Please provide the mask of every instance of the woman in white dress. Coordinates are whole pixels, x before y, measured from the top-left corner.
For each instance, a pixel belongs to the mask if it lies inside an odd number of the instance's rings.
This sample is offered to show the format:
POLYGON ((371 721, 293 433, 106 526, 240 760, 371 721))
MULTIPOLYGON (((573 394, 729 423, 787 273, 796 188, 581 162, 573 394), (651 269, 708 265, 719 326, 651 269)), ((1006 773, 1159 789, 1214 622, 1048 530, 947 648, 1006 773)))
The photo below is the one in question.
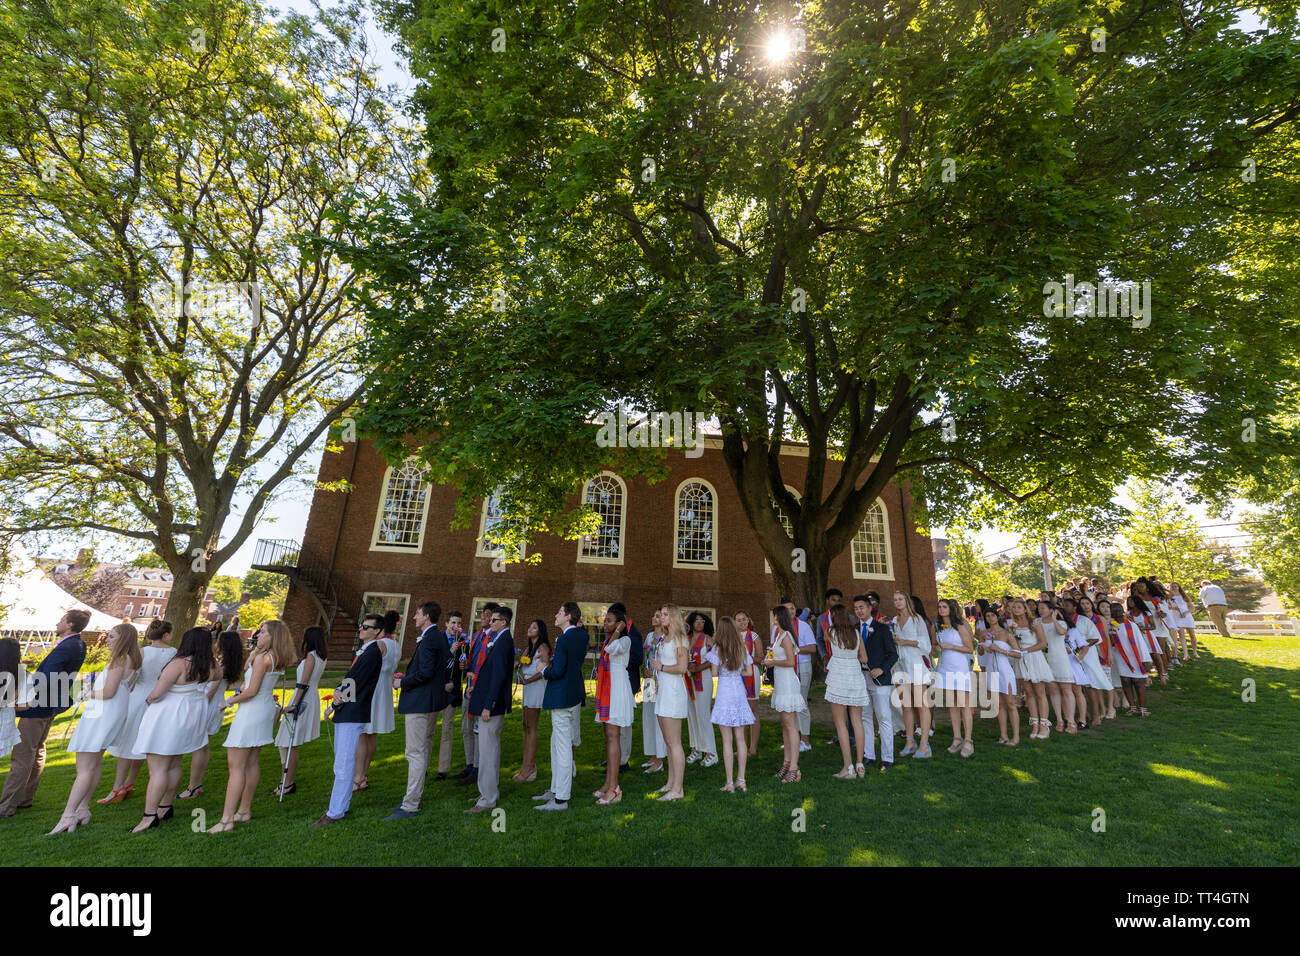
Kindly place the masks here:
POLYGON ((100 805, 117 803, 134 795, 136 778, 145 761, 144 753, 132 750, 146 709, 146 700, 160 676, 165 665, 178 653, 172 643, 173 626, 170 622, 156 618, 149 623, 143 639, 141 673, 131 692, 127 720, 122 726, 118 738, 110 743, 106 749, 108 754, 116 758, 114 787, 109 795, 96 801, 100 805))
POLYGON ((208 829, 209 834, 233 830, 234 823, 251 821, 251 805, 261 778, 260 757, 261 749, 273 740, 277 715, 281 709, 275 698, 276 685, 286 668, 297 663, 297 652, 288 627, 280 620, 265 621, 255 632, 256 645, 245 668, 245 683, 238 692, 225 701, 225 707, 238 706, 224 745, 227 752, 229 775, 221 820, 208 829))
POLYGON ((206 742, 208 715, 206 685, 217 671, 212 648, 211 632, 206 628, 192 628, 183 635, 175 656, 165 665, 156 683, 146 698, 146 710, 131 751, 145 753, 149 766, 149 779, 142 819, 132 832, 138 832, 155 827, 173 816, 172 802, 180 784, 182 757, 198 749, 206 742))
POLYGON ((551 647, 547 625, 540 619, 534 619, 529 626, 526 637, 528 643, 519 660, 522 695, 523 754, 521 770, 512 777, 516 782, 525 783, 536 779, 538 770, 536 763, 539 723, 545 692, 545 681, 541 674, 549 664, 551 656, 551 647))
POLYGON ((711 712, 711 722, 720 728, 722 743, 722 762, 726 777, 721 792, 747 791, 746 775, 748 756, 745 739, 745 729, 755 718, 749 704, 746 683, 746 676, 752 676, 753 662, 735 621, 730 616, 723 616, 718 623, 711 649, 707 652, 706 657, 718 676, 716 697, 711 712), (737 757, 739 766, 738 775, 733 773, 737 757))
POLYGON ((660 610, 660 624, 663 634, 653 666, 656 683, 656 718, 659 722, 667 753, 668 769, 668 782, 657 791, 660 800, 681 800, 684 796, 684 779, 685 755, 681 740, 681 724, 687 717, 690 704, 686 688, 687 672, 690 654, 690 642, 686 633, 684 618, 680 608, 674 604, 666 604, 660 610))
POLYGON ((94 687, 86 696, 86 706, 67 746, 67 752, 76 754, 76 775, 64 812, 50 835, 62 832, 74 832, 78 826, 87 824, 90 819, 89 803, 101 777, 103 752, 108 744, 116 740, 127 718, 131 688, 139 680, 141 659, 137 630, 131 624, 122 623, 111 628, 106 637, 110 658, 103 672, 99 674, 94 687))
POLYGON ((621 802, 622 795, 618 782, 621 754, 621 728, 631 726, 634 714, 632 690, 628 670, 632 639, 625 633, 627 624, 625 614, 611 609, 606 612, 603 627, 605 637, 598 655, 596 671, 596 721, 604 725, 606 760, 606 777, 603 786, 592 794, 600 806, 621 802))
POLYGON ((1018 643, 1012 635, 1003 625, 1003 620, 999 612, 990 608, 982 612, 984 627, 981 644, 981 661, 986 673, 989 691, 996 700, 1000 734, 998 743, 1011 746, 1019 745, 1019 703, 1018 686, 1013 662, 1018 661, 1021 655, 1018 643), (1011 736, 1007 737, 1009 723, 1011 736))
POLYGON ((783 735, 784 763, 776 776, 782 783, 796 783, 801 781, 802 775, 798 766, 800 737, 797 715, 806 708, 798 673, 798 649, 793 633, 794 624, 787 607, 782 603, 771 609, 771 641, 763 664, 773 669, 773 692, 769 702, 772 709, 779 714, 783 735))
POLYGON ((941 599, 937 605, 936 640, 941 653, 937 681, 942 691, 952 727, 953 741, 947 751, 968 759, 974 752, 972 735, 973 717, 971 704, 972 660, 974 636, 964 617, 961 607, 952 599, 941 599))
POLYGON ((1115 630, 1112 635, 1113 649, 1117 657, 1127 697, 1130 702, 1126 715, 1131 716, 1135 713, 1134 702, 1139 705, 1142 718, 1148 716, 1146 695, 1146 687, 1149 662, 1141 658, 1146 646, 1146 639, 1136 624, 1126 614, 1122 605, 1117 602, 1111 606, 1112 617, 1115 622, 1115 630))
POLYGON ((1010 630, 1018 643, 1021 654, 1021 670, 1020 681, 1024 686, 1027 708, 1030 714, 1031 732, 1028 739, 1045 739, 1049 736, 1051 723, 1049 717, 1047 690, 1053 679, 1053 675, 1044 653, 1047 643, 1045 638, 1037 633, 1029 616, 1026 602, 1020 599, 1013 599, 1009 606, 1010 616, 1010 630))
POLYGON ((27 672, 21 661, 21 646, 15 638, 0 638, 0 760, 7 756, 20 739, 16 723, 18 705, 26 705, 29 701, 27 672))
POLYGON ((1098 653, 1102 638, 1093 620, 1093 604, 1086 596, 1066 603, 1067 621, 1077 636, 1075 656, 1084 677, 1077 682, 1088 698, 1093 716, 1088 726, 1099 727, 1105 718, 1111 690, 1108 670, 1102 666, 1098 653))
POLYGON ((275 741, 284 773, 282 783, 273 788, 272 795, 288 795, 296 792, 296 772, 299 761, 299 747, 319 739, 321 705, 319 686, 326 664, 328 653, 326 634, 322 627, 313 626, 306 629, 300 646, 294 694, 286 707, 275 741))
POLYGON ((364 725, 357 745, 353 787, 354 792, 368 789, 368 771, 377 749, 379 736, 393 732, 395 725, 395 708, 394 691, 399 687, 394 675, 400 662, 401 648, 400 633, 401 617, 393 609, 384 614, 385 627, 381 642, 384 646, 380 674, 372 700, 371 720, 364 725))
POLYGON ((1180 585, 1176 582, 1171 582, 1168 589, 1171 612, 1172 629, 1184 662, 1189 661, 1189 647, 1191 657, 1199 658, 1195 622, 1190 601, 1180 585))
POLYGON ((1053 679, 1046 689, 1056 716, 1055 731, 1060 732, 1078 733, 1075 718, 1074 676, 1069 664, 1069 653, 1065 646, 1065 638, 1068 628, 1059 611, 1049 601, 1041 600, 1037 604, 1038 615, 1033 624, 1035 632, 1046 644, 1046 659, 1053 679))
POLYGON ((839 603, 830 609, 830 627, 827 641, 830 657, 827 668, 825 699, 830 705, 843 763, 842 770, 832 776, 838 779, 853 779, 865 776, 864 753, 865 736, 862 719, 862 710, 871 703, 862 666, 868 662, 865 646, 845 606, 839 603), (851 758, 848 726, 854 727, 853 741, 856 751, 856 763, 851 758))
POLYGON ((1159 612, 1159 606, 1143 579, 1134 582, 1129 599, 1131 612, 1137 625, 1147 636, 1151 657, 1161 683, 1168 683, 1168 665, 1169 633, 1159 612))
MULTIPOLYGON (((762 683, 760 671, 755 667, 746 679, 747 698, 753 718, 748 731, 748 759, 756 757, 761 728, 761 721, 758 715, 758 707, 762 683)), ((753 630, 751 620, 745 611, 738 611, 733 615, 733 619, 745 645, 751 660, 755 662, 762 660, 765 655, 763 640, 760 634, 753 630)))
POLYGON ((932 717, 925 692, 933 676, 924 660, 931 652, 929 629, 923 616, 916 613, 914 603, 910 595, 901 590, 894 593, 893 601, 897 614, 893 622, 895 643, 899 658, 894 671, 902 674, 899 690, 902 703, 901 714, 907 742, 900 755, 926 759, 932 756, 929 740, 932 717), (915 741, 919 721, 920 745, 915 741))
POLYGON ((644 637, 641 693, 642 713, 643 751, 649 759, 642 764, 643 772, 652 773, 662 771, 666 754, 663 736, 657 719, 656 702, 657 679, 655 675, 654 664, 657 657, 661 627, 661 611, 655 610, 652 616, 651 629, 644 637))
POLYGON ((218 667, 213 679, 208 682, 205 689, 208 709, 207 740, 191 756, 188 788, 177 795, 177 799, 193 799, 203 793, 203 783, 211 754, 211 737, 220 732, 225 717, 225 691, 238 682, 243 671, 244 643, 239 631, 229 630, 217 634, 214 639, 214 654, 218 663, 218 667))
POLYGON ((1181 667, 1182 663, 1175 651, 1173 633, 1177 628, 1173 620, 1174 613, 1168 599, 1168 594, 1156 576, 1138 578, 1138 583, 1145 585, 1145 592, 1141 595, 1148 605, 1153 606, 1155 611, 1154 617, 1157 624, 1155 634, 1167 667, 1181 667))

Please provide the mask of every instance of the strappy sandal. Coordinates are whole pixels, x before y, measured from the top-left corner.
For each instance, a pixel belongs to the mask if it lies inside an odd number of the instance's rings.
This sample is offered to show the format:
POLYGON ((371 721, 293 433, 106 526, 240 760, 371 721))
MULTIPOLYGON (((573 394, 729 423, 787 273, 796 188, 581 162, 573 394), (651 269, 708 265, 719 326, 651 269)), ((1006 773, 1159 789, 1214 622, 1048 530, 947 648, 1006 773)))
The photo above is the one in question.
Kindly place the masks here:
POLYGON ((746 782, 744 778, 739 778, 736 783, 735 789, 743 792, 747 792, 747 786, 746 782))
POLYGON ((177 799, 187 800, 192 799, 199 795, 203 792, 203 785, 201 784, 197 786, 188 788, 177 795, 177 799))
POLYGON ((802 778, 801 770, 797 768, 791 771, 790 771, 782 778, 781 782, 788 784, 801 782, 802 778))
POLYGON ((121 802, 134 794, 134 786, 129 786, 121 788, 114 788, 109 795, 96 801, 97 805, 107 805, 121 802))
POLYGON ((127 832, 132 834, 141 832, 158 827, 160 823, 157 813, 145 813, 142 817, 142 821, 146 818, 150 818, 151 822, 146 826, 141 828, 138 823, 136 828, 130 828, 127 832))
POLYGON ((859 778, 865 778, 866 774, 864 763, 859 762, 854 766, 855 775, 859 778))
POLYGON ((783 780, 789 771, 789 762, 783 764, 780 770, 774 775, 776 779, 783 780))
POLYGON ((271 795, 279 796, 290 795, 296 792, 296 782, 282 786, 277 786, 271 791, 271 795))
POLYGON ((684 794, 678 794, 666 793, 661 797, 659 798, 658 802, 678 801, 684 799, 684 794))
POLYGON ((645 767, 642 773, 649 774, 660 772, 664 769, 662 761, 658 761, 658 766, 654 766, 652 762, 645 767))
POLYGON ((163 806, 161 805, 157 807, 157 815, 160 822, 164 822, 173 818, 174 816, 173 806, 171 805, 163 806))
POLYGON ((1074 720, 1068 720, 1065 732, 1071 734, 1077 734, 1078 730, 1078 723, 1074 720))
POLYGON ((1145 718, 1150 717, 1150 711, 1146 708, 1140 708, 1139 713, 1140 717, 1145 718))
POLYGON ((856 779, 856 770, 852 767, 845 767, 839 772, 832 775, 834 779, 856 779))
POLYGON ((601 799, 597 800, 597 805, 608 805, 615 804, 621 801, 623 795, 620 787, 615 787, 612 794, 606 793, 601 799))
POLYGON ((225 832, 231 832, 234 828, 234 821, 223 820, 207 830, 207 832, 211 834, 225 832))
POLYGON ((233 821, 239 823, 251 822, 251 811, 237 811, 233 817, 233 821))
POLYGON ((974 752, 973 742, 970 740, 965 740, 959 752, 961 757, 964 759, 971 757, 974 752))
POLYGON ((735 787, 734 783, 729 783, 720 788, 720 792, 726 792, 730 793, 735 791, 735 787))
POLYGON ((368 789, 368 778, 364 778, 360 783, 354 780, 353 788, 353 792, 360 792, 368 789))

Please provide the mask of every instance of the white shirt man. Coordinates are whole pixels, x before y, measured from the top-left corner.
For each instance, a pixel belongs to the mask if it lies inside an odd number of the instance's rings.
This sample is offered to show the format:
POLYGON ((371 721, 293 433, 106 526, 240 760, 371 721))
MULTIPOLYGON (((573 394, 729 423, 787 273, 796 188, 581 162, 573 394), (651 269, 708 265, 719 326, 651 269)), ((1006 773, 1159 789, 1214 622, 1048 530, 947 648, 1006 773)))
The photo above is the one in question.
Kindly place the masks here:
POLYGON ((1199 592, 1199 598, 1217 629, 1223 637, 1231 637, 1226 620, 1227 609, 1225 593, 1222 588, 1208 580, 1202 580, 1199 592))

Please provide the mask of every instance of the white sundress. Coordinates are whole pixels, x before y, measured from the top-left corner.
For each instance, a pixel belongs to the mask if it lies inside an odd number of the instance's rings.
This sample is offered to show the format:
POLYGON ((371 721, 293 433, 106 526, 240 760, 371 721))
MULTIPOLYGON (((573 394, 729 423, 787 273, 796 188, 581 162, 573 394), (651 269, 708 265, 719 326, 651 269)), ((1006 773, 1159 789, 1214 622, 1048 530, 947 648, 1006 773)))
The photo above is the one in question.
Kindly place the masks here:
MULTIPOLYGON (((801 691, 797 668, 787 667, 773 667, 773 691, 770 701, 771 708, 777 712, 790 712, 797 713, 804 710, 806 705, 801 691)), ((785 661, 784 636, 793 637, 787 632, 781 632, 773 643, 772 652, 773 659, 777 661, 785 661)))
MULTIPOLYGON (((656 716, 665 718, 684 720, 688 714, 689 700, 683 675, 667 673, 660 671, 656 692, 656 716)), ((670 639, 664 639, 659 645, 657 654, 661 667, 677 666, 677 645, 670 639)))
MULTIPOLYGON (((312 660, 313 666, 312 675, 307 679, 308 688, 304 691, 297 717, 286 714, 282 720, 274 742, 277 748, 298 747, 320 738, 320 718, 321 706, 318 686, 325 667, 325 661, 313 650, 298 664, 295 683, 302 683, 307 659, 312 660)), ((296 686, 292 692, 287 692, 286 707, 296 694, 296 686)))
POLYGON ((382 637, 386 649, 381 662, 381 670, 372 700, 371 720, 362 727, 362 733, 375 734, 387 734, 395 729, 395 707, 393 691, 393 677, 399 663, 400 645, 391 637, 382 637))

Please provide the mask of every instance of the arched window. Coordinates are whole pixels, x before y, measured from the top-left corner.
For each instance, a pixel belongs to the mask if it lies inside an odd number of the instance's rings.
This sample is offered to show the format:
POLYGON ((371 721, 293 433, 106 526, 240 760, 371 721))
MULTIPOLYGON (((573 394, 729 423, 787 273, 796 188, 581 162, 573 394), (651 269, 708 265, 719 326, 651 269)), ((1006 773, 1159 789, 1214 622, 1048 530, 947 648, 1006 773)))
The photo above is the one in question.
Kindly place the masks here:
POLYGON ((506 555, 502 546, 490 540, 491 534, 498 529, 508 527, 502 512, 502 504, 498 493, 492 493, 484 503, 482 511, 476 553, 477 557, 504 557, 508 562, 523 559, 526 547, 521 545, 517 554, 506 555))
MULTIPOLYGON (((774 498, 769 495, 769 502, 772 509, 776 514, 787 534, 793 539, 793 524, 787 515, 780 510, 774 498)), ((801 498, 797 490, 786 484, 785 489, 792 494, 797 501, 801 498)), ((768 561, 764 558, 764 565, 765 573, 771 573, 771 567, 768 561)))
POLYGON ((851 547, 853 574, 854 578, 872 578, 890 580, 894 578, 891 556, 888 517, 883 501, 878 499, 867 513, 862 525, 852 540, 851 547))
POLYGON ((676 529, 674 559, 674 567, 717 568, 716 533, 716 508, 717 496, 712 486, 702 479, 691 478, 679 485, 676 495, 676 529))
POLYGON ((583 504, 593 510, 599 516, 600 524, 596 531, 580 540, 577 560, 581 562, 623 564, 626 514, 625 503, 627 499, 626 487, 622 479, 610 472, 604 472, 584 484, 582 496, 583 504))
POLYGON ((429 501, 428 486, 424 476, 424 468, 412 457, 396 468, 390 466, 386 472, 383 485, 384 491, 376 518, 370 550, 412 552, 421 551, 429 501))

